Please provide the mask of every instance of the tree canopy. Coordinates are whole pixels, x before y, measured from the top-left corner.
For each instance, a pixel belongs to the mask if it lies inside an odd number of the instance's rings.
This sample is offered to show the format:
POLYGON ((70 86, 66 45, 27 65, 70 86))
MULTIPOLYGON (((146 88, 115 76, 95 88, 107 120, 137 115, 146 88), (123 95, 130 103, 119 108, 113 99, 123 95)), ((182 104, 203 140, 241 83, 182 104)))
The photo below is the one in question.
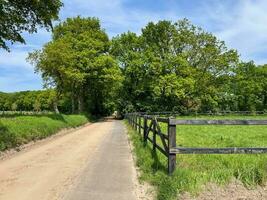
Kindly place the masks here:
POLYGON ((109 47, 110 43, 107 34, 101 29, 99 20, 95 18, 85 18, 77 17, 75 18, 70 18, 56 26, 53 32, 53 40, 44 46, 45 47, 41 50, 30 54, 29 59, 36 67, 36 71, 41 73, 46 85, 51 85, 55 87, 58 94, 69 93, 72 99, 72 109, 74 113, 78 103, 78 112, 85 112, 85 107, 90 111, 98 114, 106 112, 114 107, 114 102, 115 92, 120 85, 120 82, 122 78, 120 70, 114 58, 109 53, 109 47))
MULTIPOLYGON (((54 111, 53 105, 55 93, 55 91, 50 89, 51 90, 35 91, 26 91, 10 93, 1 93, 0 91, 0 111, 12 111, 10 110, 17 111, 54 111)), ((68 108, 70 103, 67 97, 63 97, 59 103, 59 106, 62 112, 70 112, 69 108, 68 108)))
POLYGON ((63 5, 60 0, 22 0, 18 1, 14 0, 0 0, 0 48, 5 48, 3 49, 10 50, 7 44, 7 40, 12 43, 16 42, 25 43, 22 33, 26 31, 30 33, 37 32, 37 27, 42 27, 48 29, 52 29, 52 20, 58 19, 58 13, 61 6, 63 5))
MULTIPOLYGON (((187 109, 196 110, 210 110, 215 109, 218 105, 217 99, 223 89, 225 82, 238 63, 238 55, 236 51, 231 49, 227 49, 224 43, 220 41, 213 35, 191 24, 188 20, 184 19, 174 23, 167 21, 160 21, 157 23, 150 22, 142 31, 140 36, 130 32, 122 34, 114 38, 111 52, 116 57, 124 72, 125 80, 123 84, 124 90, 124 99, 120 102, 125 102, 133 108, 141 111, 180 110, 187 109)), ((121 106, 125 108, 126 104, 121 106)))
MULTIPOLYGON (((194 25, 185 18, 176 22, 166 21, 150 22, 144 27, 139 35, 130 31, 119 35, 110 40, 105 31, 101 28, 100 21, 96 18, 84 18, 79 17, 69 18, 59 24, 54 28, 51 41, 45 44, 43 48, 30 54, 28 59, 35 66, 36 72, 41 73, 46 87, 50 91, 54 91, 50 97, 53 109, 57 111, 58 104, 60 111, 83 112, 90 112, 94 114, 108 114, 116 109, 122 112, 141 111, 178 111, 182 113, 194 112, 239 111, 262 111, 267 110, 267 65, 257 66, 253 61, 244 62, 240 59, 237 51, 226 47, 225 43, 210 33, 194 25)), ((8 108, 13 110, 21 107, 18 101, 9 101, 8 108)), ((43 109, 42 101, 34 101, 31 108, 36 110, 43 109)))

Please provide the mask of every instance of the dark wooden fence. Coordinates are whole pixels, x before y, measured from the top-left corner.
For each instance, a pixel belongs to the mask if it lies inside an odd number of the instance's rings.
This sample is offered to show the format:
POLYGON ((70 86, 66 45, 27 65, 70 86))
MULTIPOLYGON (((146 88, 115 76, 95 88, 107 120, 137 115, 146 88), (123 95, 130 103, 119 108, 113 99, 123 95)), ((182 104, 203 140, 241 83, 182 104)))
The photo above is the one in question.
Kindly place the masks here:
MULTIPOLYGON (((158 150, 165 155, 168 159, 168 173, 171 174, 175 170, 176 164, 176 154, 260 154, 267 153, 267 147, 243 148, 238 147, 224 148, 200 148, 182 147, 176 146, 176 126, 179 125, 267 125, 267 120, 181 120, 170 117, 160 117, 160 112, 155 115, 148 115, 144 113, 129 113, 125 115, 125 116, 131 126, 141 134, 143 135, 144 142, 150 141, 153 145, 153 150, 158 150), (167 126, 167 133, 162 133, 161 127, 159 123, 165 123, 167 126), (162 144, 158 143, 156 135, 158 135, 162 144), (150 133, 152 133, 152 138, 150 137, 150 133)), ((164 116, 167 113, 163 113, 164 116)))

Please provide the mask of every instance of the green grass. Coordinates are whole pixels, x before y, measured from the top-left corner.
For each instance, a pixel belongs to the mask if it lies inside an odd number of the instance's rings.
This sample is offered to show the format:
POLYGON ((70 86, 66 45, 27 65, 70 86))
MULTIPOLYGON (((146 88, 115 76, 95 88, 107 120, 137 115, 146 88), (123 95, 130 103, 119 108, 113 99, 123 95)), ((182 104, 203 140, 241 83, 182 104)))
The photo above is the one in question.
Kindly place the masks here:
POLYGON ((49 136, 64 128, 76 127, 86 123, 90 119, 84 115, 72 115, 50 114, 46 114, 44 115, 28 115, 30 116, 22 115, 5 115, 0 117, 0 151, 19 146, 23 144, 27 143, 31 141, 41 139, 49 136))
MULTIPOLYGON (((227 184, 231 179, 235 178, 239 180, 247 187, 253 187, 257 185, 262 185, 266 184, 267 178, 267 155, 177 155, 177 167, 172 176, 168 176, 166 172, 167 158, 158 151, 153 152, 150 143, 145 145, 142 140, 142 137, 129 127, 129 134, 134 145, 137 158, 137 164, 141 170, 141 179, 149 182, 157 188, 157 199, 176 199, 178 194, 185 191, 191 192, 195 196, 200 190, 201 186, 211 182, 221 185, 227 184)), ((206 126, 194 126, 184 125, 182 126, 177 126, 177 145, 187 147, 267 147, 267 126, 214 126, 210 125, 206 126)), ((215 119, 266 119, 266 116, 203 116, 199 116, 196 118, 215 119)), ((166 133, 167 125, 161 124, 162 131, 166 133)), ((180 118, 195 119, 194 117, 178 117, 180 118)), ((161 139, 157 138, 158 142, 161 139)))

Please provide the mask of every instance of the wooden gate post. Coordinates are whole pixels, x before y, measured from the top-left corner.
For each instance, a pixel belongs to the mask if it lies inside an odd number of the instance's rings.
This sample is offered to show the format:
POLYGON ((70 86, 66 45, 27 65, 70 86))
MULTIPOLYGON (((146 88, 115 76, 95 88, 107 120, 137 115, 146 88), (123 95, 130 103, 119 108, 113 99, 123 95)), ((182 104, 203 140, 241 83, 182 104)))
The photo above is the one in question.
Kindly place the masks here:
POLYGON ((145 143, 146 141, 147 127, 147 117, 148 116, 144 115, 144 124, 143 137, 145 143))
POLYGON ((176 154, 174 153, 170 153, 170 149, 174 147, 176 147, 176 125, 174 125, 170 123, 171 119, 172 118, 169 118, 168 127, 168 173, 171 174, 174 172, 176 165, 176 154))

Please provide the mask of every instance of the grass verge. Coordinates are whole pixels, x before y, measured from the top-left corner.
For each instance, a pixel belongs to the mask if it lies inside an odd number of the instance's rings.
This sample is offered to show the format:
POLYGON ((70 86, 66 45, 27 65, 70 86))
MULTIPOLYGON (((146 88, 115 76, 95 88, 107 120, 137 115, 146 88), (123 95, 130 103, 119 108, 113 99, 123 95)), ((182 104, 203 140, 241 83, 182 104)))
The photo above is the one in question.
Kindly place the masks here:
MULTIPOLYGON (((229 183, 234 178, 239 180, 247 187, 253 187, 257 185, 262 185, 266 184, 267 178, 267 155, 177 155, 177 168, 171 177, 167 175, 166 170, 167 160, 165 156, 158 151, 153 153, 151 143, 144 144, 142 137, 128 125, 129 135, 134 147, 134 151, 137 159, 137 165, 140 169, 141 173, 140 179, 148 182, 156 187, 157 199, 161 200, 166 199, 177 199, 178 194, 187 191, 194 195, 198 193, 202 186, 210 182, 222 185, 229 183)), ((179 146, 198 147, 220 147, 243 146, 250 147, 267 146, 267 126, 181 126, 177 128, 177 143, 179 146)), ((161 124, 163 132, 166 132, 166 127, 161 124)), ((233 117, 225 117, 230 119, 233 117)))
POLYGON ((30 116, 22 115, 5 115, 0 118, 0 151, 7 150, 5 149, 13 148, 32 141, 44 138, 56 133, 61 129, 66 128, 76 127, 84 124, 90 120, 90 117, 83 115, 73 115, 51 114, 47 114, 43 115, 28 115, 30 116))

